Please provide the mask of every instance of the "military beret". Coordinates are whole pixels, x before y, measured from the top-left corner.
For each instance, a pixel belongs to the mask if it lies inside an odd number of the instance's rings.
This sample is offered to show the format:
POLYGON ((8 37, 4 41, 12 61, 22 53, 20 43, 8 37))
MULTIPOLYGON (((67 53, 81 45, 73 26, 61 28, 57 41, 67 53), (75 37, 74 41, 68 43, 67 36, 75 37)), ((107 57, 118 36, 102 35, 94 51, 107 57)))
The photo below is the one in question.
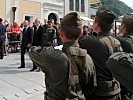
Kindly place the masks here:
POLYGON ((82 26, 82 23, 79 15, 75 12, 72 12, 64 16, 61 22, 61 27, 66 26, 76 26, 74 27, 82 26))
POLYGON ((96 15, 96 16, 100 18, 100 19, 108 24, 112 24, 113 22, 116 17, 114 13, 108 9, 104 7, 100 7, 97 12, 96 15))
POLYGON ((133 14, 125 14, 122 21, 125 23, 129 24, 133 24, 133 14))

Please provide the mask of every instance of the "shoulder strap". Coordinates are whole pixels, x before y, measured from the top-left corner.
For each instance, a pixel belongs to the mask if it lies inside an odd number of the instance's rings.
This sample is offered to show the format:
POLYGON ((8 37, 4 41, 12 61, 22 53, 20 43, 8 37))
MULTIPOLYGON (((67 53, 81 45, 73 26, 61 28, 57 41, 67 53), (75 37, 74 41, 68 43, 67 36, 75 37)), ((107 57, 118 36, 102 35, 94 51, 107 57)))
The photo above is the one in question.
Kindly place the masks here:
POLYGON ((133 35, 131 36, 132 35, 128 36, 132 41, 133 44, 133 35))
POLYGON ((73 99, 78 97, 79 99, 80 100, 84 100, 84 98, 80 84, 79 77, 79 73, 77 63, 77 57, 76 56, 72 56, 70 52, 70 48, 66 48, 65 52, 64 52, 67 56, 69 60, 69 67, 70 65, 69 70, 68 85, 68 90, 66 94, 66 98, 70 98, 71 97, 73 99), (77 92, 78 91, 80 92, 77 92))
POLYGON ((104 37, 99 40, 104 43, 108 48, 109 52, 109 55, 114 54, 112 53, 119 51, 123 51, 121 49, 120 42, 118 40, 111 36, 106 36, 108 37, 104 37))
POLYGON ((114 50, 113 52, 113 46, 112 48, 113 43, 108 37, 104 37, 99 40, 106 45, 109 51, 109 55, 113 54, 114 50))
POLYGON ((132 39, 133 39, 133 36, 130 35, 129 37, 132 39))

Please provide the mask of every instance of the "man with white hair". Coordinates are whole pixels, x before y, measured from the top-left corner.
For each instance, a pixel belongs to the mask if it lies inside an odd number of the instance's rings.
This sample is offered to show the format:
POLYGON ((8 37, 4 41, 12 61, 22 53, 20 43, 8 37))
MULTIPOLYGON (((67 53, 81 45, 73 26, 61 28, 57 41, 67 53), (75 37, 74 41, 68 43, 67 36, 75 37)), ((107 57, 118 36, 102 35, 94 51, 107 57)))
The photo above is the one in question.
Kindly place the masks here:
MULTIPOLYGON (((44 37, 43 39, 44 30, 42 26, 40 24, 40 20, 37 18, 36 17, 34 24, 35 25, 34 28, 33 36, 32 45, 35 46, 41 46, 42 48, 43 45, 43 43, 44 39, 43 41, 44 37)), ((37 69, 37 67, 33 62, 33 68, 29 71, 33 71, 37 69)), ((38 71, 39 71, 39 70, 38 69, 38 71)))
POLYGON ((24 56, 26 52, 27 49, 27 52, 30 46, 31 46, 32 40, 32 36, 33 32, 30 26, 29 27, 29 23, 26 19, 23 23, 24 27, 22 34, 22 38, 21 51, 21 66, 17 68, 25 68, 25 61, 24 56))

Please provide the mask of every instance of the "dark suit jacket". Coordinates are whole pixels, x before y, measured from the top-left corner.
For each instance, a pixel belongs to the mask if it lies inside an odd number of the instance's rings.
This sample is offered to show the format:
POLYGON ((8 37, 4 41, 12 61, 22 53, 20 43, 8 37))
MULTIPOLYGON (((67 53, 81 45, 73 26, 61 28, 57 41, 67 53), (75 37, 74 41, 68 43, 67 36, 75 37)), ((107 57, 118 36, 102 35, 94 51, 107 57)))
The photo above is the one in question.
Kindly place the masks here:
POLYGON ((42 26, 39 26, 38 29, 35 27, 34 28, 33 38, 32 45, 35 46, 43 46, 43 38, 44 30, 42 26), (36 29, 37 29, 37 30, 36 31, 36 29))
POLYGON ((32 43, 32 39, 33 31, 29 26, 26 30, 24 29, 23 28, 22 39, 22 45, 26 46, 27 48, 27 44, 32 43))

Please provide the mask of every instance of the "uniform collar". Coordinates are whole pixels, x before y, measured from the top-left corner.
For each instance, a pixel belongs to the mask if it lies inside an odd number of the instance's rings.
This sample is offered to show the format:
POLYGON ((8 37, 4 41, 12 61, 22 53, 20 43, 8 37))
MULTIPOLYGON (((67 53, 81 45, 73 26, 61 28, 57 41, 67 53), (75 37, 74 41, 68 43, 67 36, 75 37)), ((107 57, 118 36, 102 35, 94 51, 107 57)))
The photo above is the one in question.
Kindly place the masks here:
POLYGON ((71 47, 69 46, 79 47, 79 46, 78 42, 74 41, 70 41, 72 42, 67 42, 62 45, 65 47, 71 47))
POLYGON ((110 32, 99 32, 98 35, 98 37, 105 36, 109 36, 110 34, 110 32))

